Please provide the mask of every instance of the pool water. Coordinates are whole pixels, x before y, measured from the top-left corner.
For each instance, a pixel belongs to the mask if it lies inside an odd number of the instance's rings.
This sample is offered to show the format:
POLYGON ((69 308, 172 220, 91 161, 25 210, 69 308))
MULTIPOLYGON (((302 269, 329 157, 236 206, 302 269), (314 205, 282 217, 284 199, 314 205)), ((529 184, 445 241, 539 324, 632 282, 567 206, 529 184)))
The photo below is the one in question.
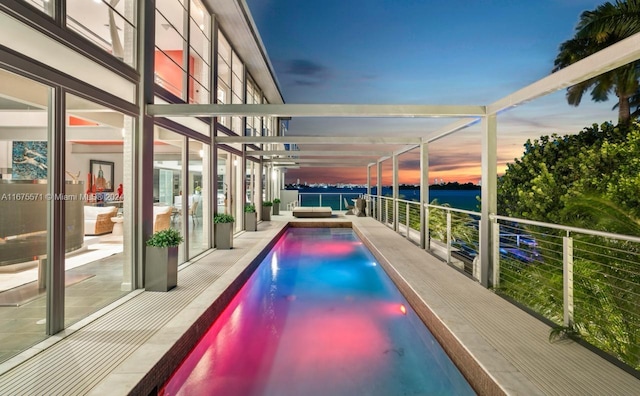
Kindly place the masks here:
POLYGON ((289 228, 160 392, 165 395, 396 395, 474 395, 473 391, 384 271, 351 229, 329 228, 289 228))

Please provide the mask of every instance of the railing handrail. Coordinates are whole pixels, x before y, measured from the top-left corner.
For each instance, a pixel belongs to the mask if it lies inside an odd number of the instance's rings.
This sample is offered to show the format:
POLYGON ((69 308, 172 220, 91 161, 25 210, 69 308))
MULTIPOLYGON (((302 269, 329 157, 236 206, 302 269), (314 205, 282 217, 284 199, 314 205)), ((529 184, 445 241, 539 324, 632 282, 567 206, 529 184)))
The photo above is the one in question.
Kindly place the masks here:
POLYGON ((338 192, 340 193, 332 192, 299 192, 299 195, 306 195, 304 194, 313 195, 344 195, 348 194, 353 195, 362 195, 362 193, 356 192, 338 192))
POLYGON ((592 230, 577 227, 567 226, 555 224, 523 219, 492 214, 489 216, 492 221, 496 220, 500 220, 514 222, 521 224, 525 224, 549 228, 556 229, 569 232, 578 233, 608 238, 617 239, 633 242, 640 243, 640 237, 631 236, 622 234, 611 233, 602 231, 592 230))
POLYGON ((450 207, 446 207, 438 205, 429 204, 425 204, 425 207, 432 208, 456 212, 463 213, 476 216, 480 216, 481 218, 481 213, 479 212, 472 211, 461 209, 450 207))

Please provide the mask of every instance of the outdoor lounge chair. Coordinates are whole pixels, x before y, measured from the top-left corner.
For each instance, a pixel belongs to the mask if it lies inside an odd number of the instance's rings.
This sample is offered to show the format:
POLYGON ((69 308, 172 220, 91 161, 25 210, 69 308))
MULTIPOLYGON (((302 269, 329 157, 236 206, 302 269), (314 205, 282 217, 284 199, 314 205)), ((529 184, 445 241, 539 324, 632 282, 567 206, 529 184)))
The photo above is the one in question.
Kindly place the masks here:
POLYGON ((345 207, 347 211, 345 214, 346 215, 354 215, 353 209, 356 207, 354 205, 350 205, 347 199, 346 198, 342 198, 344 199, 345 207))

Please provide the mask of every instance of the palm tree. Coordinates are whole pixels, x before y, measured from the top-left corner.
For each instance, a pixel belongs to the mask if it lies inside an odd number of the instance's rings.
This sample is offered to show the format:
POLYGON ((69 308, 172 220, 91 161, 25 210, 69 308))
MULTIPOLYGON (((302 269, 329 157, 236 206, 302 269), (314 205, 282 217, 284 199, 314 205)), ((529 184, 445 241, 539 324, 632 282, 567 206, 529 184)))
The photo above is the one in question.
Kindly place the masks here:
MULTIPOLYGON (((634 34, 640 32, 640 0, 616 0, 615 3, 607 2, 599 6, 594 11, 586 11, 582 13, 573 38, 562 43, 558 54, 555 60, 553 72, 557 71, 605 48, 610 45, 634 34)), ((593 101, 599 102, 608 100, 609 94, 614 93, 618 98, 618 103, 614 108, 618 107, 620 124, 627 124, 631 117, 631 108, 630 99, 639 92, 640 62, 635 62, 592 78, 568 88, 567 93, 567 100, 569 104, 576 106, 580 104, 583 94, 590 89, 593 101)))

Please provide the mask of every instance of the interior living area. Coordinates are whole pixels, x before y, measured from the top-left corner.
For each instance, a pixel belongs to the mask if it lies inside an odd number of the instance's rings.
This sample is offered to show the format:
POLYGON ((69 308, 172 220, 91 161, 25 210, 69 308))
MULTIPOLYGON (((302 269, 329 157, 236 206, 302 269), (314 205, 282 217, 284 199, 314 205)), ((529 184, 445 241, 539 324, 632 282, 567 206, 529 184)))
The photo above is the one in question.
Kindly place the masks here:
MULTIPOLYGON (((640 387, 638 372, 592 346, 570 340, 554 344, 547 342, 552 322, 495 293, 507 270, 500 229, 528 221, 497 215, 497 117, 515 107, 640 58, 640 34, 593 55, 583 63, 544 78, 493 103, 482 105, 338 105, 286 104, 277 77, 245 0, 0 0, 0 394, 162 394, 165 383, 266 257, 272 273, 282 272, 278 259, 269 253, 288 229, 319 227, 351 229, 372 253, 365 265, 383 268, 418 316, 477 394, 586 394, 629 394, 640 387), (429 200, 429 150, 440 140, 468 128, 476 132, 482 171, 479 212, 434 205, 429 200), (296 136, 287 122, 293 118, 419 119, 434 122, 432 129, 411 136, 395 133, 384 137, 323 134, 296 136), (366 174, 366 193, 322 195, 312 205, 303 205, 299 192, 284 189, 286 169, 356 167, 366 174), (152 265, 146 247, 151 234, 170 228, 184 237, 177 249, 178 287, 163 293, 145 290, 145 274, 152 265), (419 195, 416 201, 403 200, 399 193, 399 156, 414 153, 419 195), (216 241, 216 217, 223 214, 232 216, 233 249, 223 249, 216 241), (465 246, 454 235, 463 220, 473 224, 465 246), (261 222, 252 230, 245 221, 254 207, 261 222), (390 194, 382 194, 385 184, 391 185, 390 194), (276 201, 281 214, 271 208, 276 201)), ((561 230, 559 267, 564 279, 562 320, 565 325, 573 322, 573 235, 593 231, 531 222, 532 226, 561 230)), ((258 302, 270 314, 276 304, 296 304, 296 294, 281 295, 273 291, 258 302)), ((640 244, 640 238, 594 231, 594 236, 640 244)), ((384 315, 405 319, 406 306, 384 305, 384 315)), ((366 282, 337 270, 332 276, 345 284, 366 282)), ((382 350, 385 359, 404 359, 405 349, 382 350)), ((332 307, 329 315, 337 328, 344 329, 335 311, 345 307, 332 307)), ((361 359, 375 360, 368 345, 362 344, 361 359)), ((339 303, 345 306, 358 299, 348 294, 339 303)), ((332 255, 343 248, 317 248, 332 255)), ((344 338, 343 346, 357 339, 344 338)))

